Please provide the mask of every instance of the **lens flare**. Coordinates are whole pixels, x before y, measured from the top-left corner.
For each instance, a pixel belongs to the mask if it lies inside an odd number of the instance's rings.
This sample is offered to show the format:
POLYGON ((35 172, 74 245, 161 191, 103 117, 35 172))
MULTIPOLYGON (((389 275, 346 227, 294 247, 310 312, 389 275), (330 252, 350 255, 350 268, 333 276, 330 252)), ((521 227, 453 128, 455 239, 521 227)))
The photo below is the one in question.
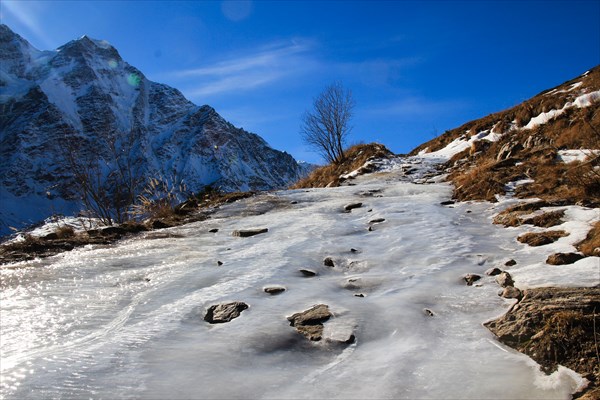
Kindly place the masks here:
POLYGON ((141 79, 139 75, 135 73, 128 74, 127 81, 130 86, 137 87, 140 85, 141 81, 141 79))

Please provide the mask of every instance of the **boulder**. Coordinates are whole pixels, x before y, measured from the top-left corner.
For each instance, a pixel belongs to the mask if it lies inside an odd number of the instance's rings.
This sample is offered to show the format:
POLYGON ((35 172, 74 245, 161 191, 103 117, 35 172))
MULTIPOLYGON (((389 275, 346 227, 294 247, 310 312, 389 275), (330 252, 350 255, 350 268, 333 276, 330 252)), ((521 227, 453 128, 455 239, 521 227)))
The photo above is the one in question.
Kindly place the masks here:
POLYGON ((511 260, 506 261, 504 265, 507 266, 513 266, 517 264, 517 262, 513 259, 509 259, 511 260))
POLYGON ((219 229, 217 228, 212 228, 214 229, 210 229, 209 232, 211 233, 215 233, 219 231, 219 229))
POLYGON ((463 278, 467 285, 470 286, 475 282, 481 279, 481 277, 480 275, 469 273, 471 274, 466 274, 463 278))
POLYGON ((303 276, 310 277, 316 276, 317 274, 315 271, 307 269, 300 269, 299 271, 303 276))
POLYGON ((585 257, 581 254, 577 253, 556 253, 551 255, 547 258, 546 263, 552 265, 559 265, 572 264, 581 259, 585 257))
POLYGON ((500 286, 505 288, 510 286, 514 286, 514 282, 511 276, 508 272, 505 271, 500 274, 496 276, 495 280, 500 286))
POLYGON ((237 301, 235 302, 223 303, 215 305, 210 306, 207 311, 205 315, 204 320, 212 324, 225 323, 230 321, 236 318, 240 315, 242 311, 247 309, 249 307, 246 303, 237 301))
POLYGON ((324 329, 323 324, 326 321, 332 316, 328 306, 324 304, 318 304, 305 311, 294 314, 286 319, 290 322, 290 326, 294 327, 300 333, 308 339, 312 341, 318 341, 322 339, 324 329))
POLYGON ((324 266, 331 267, 335 267, 333 259, 330 257, 326 257, 323 261, 324 266))
POLYGON ((235 230, 233 231, 232 236, 237 237, 249 237, 268 232, 268 228, 251 228, 253 229, 235 230))

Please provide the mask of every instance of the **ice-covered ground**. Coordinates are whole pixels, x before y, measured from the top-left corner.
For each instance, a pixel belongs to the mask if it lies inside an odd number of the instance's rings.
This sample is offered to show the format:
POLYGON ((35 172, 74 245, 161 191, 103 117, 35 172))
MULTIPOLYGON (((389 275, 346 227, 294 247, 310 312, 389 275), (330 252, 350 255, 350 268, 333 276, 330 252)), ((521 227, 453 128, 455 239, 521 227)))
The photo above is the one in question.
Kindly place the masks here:
MULTIPOLYGON (((493 225, 490 218, 504 204, 468 203, 440 206, 452 194, 449 183, 415 184, 406 180, 425 181, 422 172, 433 168, 430 161, 415 159, 388 162, 384 172, 357 178, 354 186, 273 192, 222 207, 210 220, 150 233, 115 246, 84 248, 43 260, 6 266, 1 269, 1 392, 4 399, 51 398, 301 398, 566 399, 583 382, 578 375, 564 368, 546 377, 528 357, 498 343, 481 323, 504 313, 513 301, 497 297, 498 286, 483 272, 494 265, 510 271, 518 285, 543 286, 546 271, 550 271, 552 285, 598 285, 598 258, 590 258, 573 273, 570 266, 545 266, 548 249, 531 249, 515 240, 525 227, 507 229, 493 225), (356 341, 350 345, 308 341, 291 327, 286 317, 320 303, 328 304, 335 317, 325 323, 327 337, 338 328, 354 330, 356 341), (211 325, 202 320, 208 306, 229 300, 246 302, 250 307, 228 324, 211 325), (233 229, 267 227, 269 232, 249 238, 232 237, 233 229), (466 286, 461 279, 466 272, 484 275, 478 286, 466 286), (268 285, 282 285, 288 290, 273 297, 262 290, 268 285), (364 205, 345 214, 342 207, 353 201, 364 205), (317 271, 316 277, 303 277, 301 267, 317 271), (334 268, 322 265, 325 257, 334 259, 334 268), (516 259, 517 266, 503 267, 507 259, 516 259), (414 169, 408 179, 402 171, 414 169), (386 221, 369 223, 380 217, 386 221)), ((598 217, 584 208, 570 208, 567 214, 572 220, 561 227, 577 236, 598 217)), ((556 244, 562 249, 573 248, 567 236, 556 244)))

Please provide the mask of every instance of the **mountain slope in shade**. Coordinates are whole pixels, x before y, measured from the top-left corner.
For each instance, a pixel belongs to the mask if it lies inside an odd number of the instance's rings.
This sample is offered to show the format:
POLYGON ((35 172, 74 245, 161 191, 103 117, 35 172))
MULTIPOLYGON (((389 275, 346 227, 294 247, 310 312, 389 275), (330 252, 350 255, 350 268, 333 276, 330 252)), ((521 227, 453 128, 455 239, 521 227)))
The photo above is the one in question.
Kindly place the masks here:
POLYGON ((0 193, 2 204, 0 211, 0 233, 5 234, 9 225, 19 227, 56 213, 69 213, 79 209, 79 194, 74 183, 74 166, 92 168, 104 181, 123 169, 139 191, 146 177, 163 177, 174 182, 184 182, 188 190, 197 191, 209 183, 226 191, 243 190, 260 190, 284 187, 306 174, 306 167, 300 166, 291 155, 273 149, 259 136, 235 127, 226 121, 210 106, 195 106, 176 89, 147 80, 143 73, 123 60, 116 49, 106 42, 84 36, 60 47, 55 51, 39 51, 5 25, 0 25, 0 158, 0 193))
POLYGON ((545 91, 514 107, 465 124, 417 147, 411 154, 420 154, 424 156, 448 158, 452 172, 450 176, 456 187, 454 195, 458 200, 496 200, 497 196, 510 192, 521 198, 536 197, 548 200, 562 200, 596 206, 600 204, 600 65, 556 87, 545 91))

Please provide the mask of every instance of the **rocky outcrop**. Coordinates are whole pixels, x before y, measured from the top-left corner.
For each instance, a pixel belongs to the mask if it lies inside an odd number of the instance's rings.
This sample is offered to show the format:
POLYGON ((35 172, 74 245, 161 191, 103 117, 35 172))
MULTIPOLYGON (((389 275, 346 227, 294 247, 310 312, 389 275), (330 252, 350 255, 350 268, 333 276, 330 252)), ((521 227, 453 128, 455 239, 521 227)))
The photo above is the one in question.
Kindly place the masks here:
POLYGON ((237 301, 235 302, 223 303, 215 305, 210 306, 207 311, 204 317, 204 320, 212 324, 223 323, 229 322, 234 319, 240 316, 241 312, 245 310, 249 307, 246 303, 237 301))
POLYGON ((581 254, 577 253, 556 253, 551 255, 547 258, 546 263, 552 265, 559 265, 572 264, 581 259, 585 257, 581 254))
POLYGON ((591 383, 592 389, 600 383, 600 366, 597 344, 600 340, 600 288, 595 288, 540 288, 524 290, 522 299, 517 303, 503 316, 483 324, 489 329, 505 344, 528 355, 542 366, 546 372, 553 372, 560 364, 583 374, 591 383))

